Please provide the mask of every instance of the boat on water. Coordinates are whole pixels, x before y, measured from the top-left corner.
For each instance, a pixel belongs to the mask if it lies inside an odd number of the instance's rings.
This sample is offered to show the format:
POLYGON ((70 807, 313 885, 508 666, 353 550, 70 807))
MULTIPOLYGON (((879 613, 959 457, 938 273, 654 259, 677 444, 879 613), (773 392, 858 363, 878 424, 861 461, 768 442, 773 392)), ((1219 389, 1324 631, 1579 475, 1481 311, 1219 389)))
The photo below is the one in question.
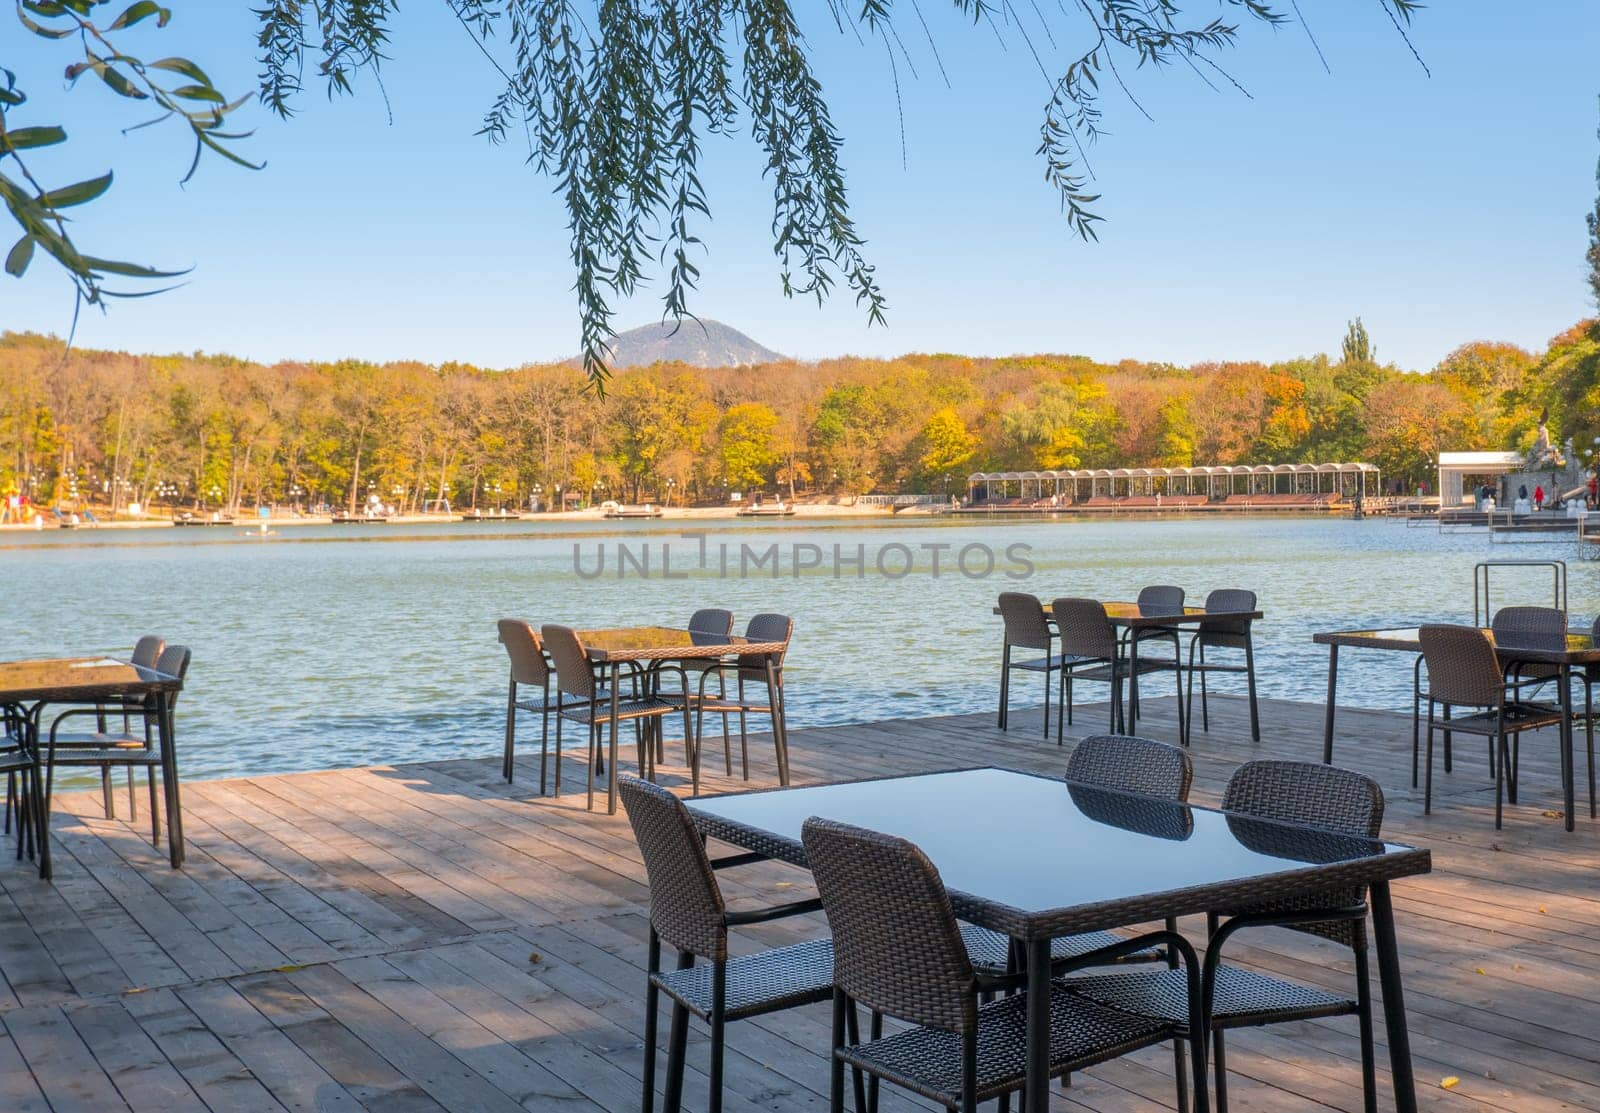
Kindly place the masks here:
POLYGON ((377 524, 387 524, 390 520, 390 516, 385 513, 377 513, 364 512, 356 514, 342 513, 334 514, 331 519, 332 524, 356 525, 377 524))
POLYGON ((459 515, 460 522, 477 523, 495 521, 514 521, 521 520, 523 516, 515 512, 500 509, 495 511, 485 511, 471 510, 459 515))
POLYGON ((605 509, 604 517, 610 519, 647 519, 659 518, 663 516, 663 511, 661 507, 649 503, 641 505, 616 505, 605 509))
POLYGON ((737 511, 735 516, 746 517, 761 517, 765 518, 780 517, 793 517, 796 513, 795 505, 781 502, 749 505, 737 511))
POLYGON ((208 515, 202 514, 198 515, 188 511, 183 511, 173 516, 173 525, 197 527, 210 526, 232 526, 235 521, 234 516, 215 511, 208 515))

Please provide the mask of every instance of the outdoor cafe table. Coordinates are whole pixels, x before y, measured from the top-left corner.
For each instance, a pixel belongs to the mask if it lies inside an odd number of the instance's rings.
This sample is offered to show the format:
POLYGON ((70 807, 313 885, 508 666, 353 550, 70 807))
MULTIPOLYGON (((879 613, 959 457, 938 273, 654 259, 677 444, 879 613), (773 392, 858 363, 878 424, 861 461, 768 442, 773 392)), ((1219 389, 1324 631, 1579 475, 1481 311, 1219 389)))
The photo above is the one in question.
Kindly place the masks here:
POLYGON ((787 650, 785 642, 756 642, 744 637, 657 626, 596 629, 581 629, 576 632, 591 662, 607 668, 611 718, 608 785, 608 813, 616 813, 615 771, 617 757, 619 684, 623 665, 638 665, 652 682, 663 665, 688 661, 714 662, 735 656, 762 656, 773 722, 773 734, 780 784, 789 785, 789 770, 782 690, 777 678, 776 661, 787 650))
MULTIPOLYGON (((181 688, 183 682, 176 676, 108 657, 90 657, 0 662, 0 704, 18 707, 25 737, 20 740, 37 761, 42 761, 39 726, 44 709, 53 704, 85 705, 118 701, 128 698, 153 700, 156 714, 167 820, 170 863, 176 869, 185 861, 176 759, 171 739, 170 701, 162 697, 181 688)), ((51 879, 52 871, 47 816, 42 807, 37 809, 41 879, 51 879)))
MULTIPOLYGON (((1589 632, 1568 632, 1564 648, 1520 646, 1501 639, 1495 641, 1496 653, 1503 664, 1548 664, 1560 667, 1557 685, 1562 719, 1560 749, 1564 804, 1565 830, 1574 831, 1575 785, 1571 694, 1567 681, 1572 669, 1600 664, 1600 648, 1589 632)), ((1323 755, 1324 763, 1332 764, 1339 651, 1341 647, 1392 651, 1419 655, 1414 673, 1419 677, 1421 646, 1418 627, 1402 628, 1322 632, 1313 634, 1313 643, 1329 647, 1329 657, 1323 755)), ((1493 638, 1492 630, 1483 628, 1493 638)), ((1441 727, 1448 730, 1447 721, 1441 727)))
MULTIPOLYGON (((806 867, 800 829, 807 817, 818 816, 905 838, 920 847, 940 872, 958 918, 1010 936, 1026 950, 1028 1007, 1026 1109, 1047 1109, 1050 939, 1287 898, 1338 886, 1368 886, 1396 1105, 1404 1113, 1417 1109, 1389 881, 1430 871, 1430 851, 1093 788, 999 768, 980 768, 788 789, 771 789, 684 801, 701 833, 769 858, 806 867)), ((1198 1066, 1197 1111, 1206 1108, 1203 1064, 1198 1066)))
MULTIPOLYGON (((1260 610, 1235 612, 1209 611, 1202 607, 1167 608, 1124 601, 1108 601, 1102 603, 1112 627, 1129 630, 1135 635, 1129 639, 1130 694, 1136 701, 1140 631, 1183 626, 1196 627, 1207 621, 1255 621, 1264 618, 1260 610)), ((1184 702, 1180 697, 1178 704, 1180 735, 1187 745, 1184 702)), ((1253 697, 1250 706, 1253 733, 1257 732, 1257 709, 1253 697)), ((1043 609, 1048 620, 1054 621, 1051 604, 1045 602, 1043 609)), ((993 613, 1000 614, 1000 607, 994 606, 993 613)))

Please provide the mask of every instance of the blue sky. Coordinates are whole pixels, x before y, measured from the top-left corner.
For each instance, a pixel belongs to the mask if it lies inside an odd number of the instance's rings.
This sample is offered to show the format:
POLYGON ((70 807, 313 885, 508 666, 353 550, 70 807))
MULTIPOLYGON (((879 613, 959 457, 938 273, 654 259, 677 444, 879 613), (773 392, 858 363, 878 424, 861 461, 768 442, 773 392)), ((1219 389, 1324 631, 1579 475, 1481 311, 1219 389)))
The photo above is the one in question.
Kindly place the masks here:
MULTIPOLYGON (((1067 229, 1034 152, 1047 85, 1019 38, 1005 47, 934 0, 922 0, 951 83, 946 87, 910 18, 902 34, 921 76, 899 66, 906 144, 883 46, 838 34, 817 3, 802 3, 818 69, 841 131, 855 215, 890 302, 889 327, 869 329, 848 295, 825 306, 782 297, 770 244, 770 191, 749 138, 709 141, 707 179, 713 213, 695 308, 796 357, 945 350, 983 356, 1042 351, 1187 362, 1224 358, 1283 358, 1336 349, 1347 318, 1363 315, 1383 359, 1424 370, 1462 341, 1500 338, 1533 347, 1592 311, 1583 278, 1584 214, 1594 206, 1600 5, 1578 0, 1524 6, 1501 0, 1447 0, 1421 12, 1411 34, 1432 75, 1424 74, 1375 1, 1299 0, 1332 68, 1326 74, 1301 28, 1250 28, 1229 66, 1253 97, 1211 91, 1185 70, 1132 73, 1130 84, 1153 121, 1108 89, 1104 141, 1091 153, 1106 219, 1100 244, 1082 245, 1067 229)), ((54 185, 115 167, 116 187, 81 216, 76 234, 98 254, 196 269, 183 289, 84 315, 80 344, 143 351, 221 351, 252 358, 458 359, 496 367, 569 355, 578 342, 562 208, 514 144, 496 149, 473 135, 497 80, 440 0, 403 6, 384 76, 394 122, 370 82, 356 98, 331 101, 310 84, 297 118, 282 124, 253 104, 239 114, 259 132, 242 148, 268 166, 253 174, 211 158, 187 187, 177 185, 189 156, 180 135, 157 127, 122 135, 139 111, 88 82, 68 93, 59 78, 68 50, 38 41, 8 59, 34 100, 12 123, 65 122, 77 143, 39 166, 54 185)), ((173 0, 174 24, 130 38, 127 48, 192 56, 230 93, 254 86, 253 23, 248 4, 173 0)), ((65 332, 72 308, 67 281, 41 257, 23 281, 0 277, 0 327, 65 332)), ((623 327, 659 318, 659 283, 618 314, 623 327)), ((1084 44, 1073 22, 1058 18, 1056 62, 1084 44)), ((23 34, 3 16, 7 42, 23 34)))

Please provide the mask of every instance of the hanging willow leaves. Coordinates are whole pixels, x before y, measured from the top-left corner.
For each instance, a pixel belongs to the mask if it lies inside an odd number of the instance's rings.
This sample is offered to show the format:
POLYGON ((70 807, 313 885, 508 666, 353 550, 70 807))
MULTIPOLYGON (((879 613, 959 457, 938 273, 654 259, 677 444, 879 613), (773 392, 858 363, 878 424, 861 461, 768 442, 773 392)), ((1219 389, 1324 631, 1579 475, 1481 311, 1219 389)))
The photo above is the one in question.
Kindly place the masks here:
MULTIPOLYGON (((122 32, 159 30, 169 25, 171 10, 150 0, 139 0, 118 10, 106 7, 110 0, 17 0, 18 22, 38 40, 75 46, 81 57, 62 68, 70 84, 91 73, 115 96, 158 108, 158 115, 136 126, 172 121, 189 132, 195 144, 195 161, 203 150, 214 150, 233 161, 254 166, 225 145, 246 135, 222 131, 223 119, 242 104, 242 98, 229 103, 197 65, 183 58, 164 58, 147 64, 120 46, 122 32), (105 9, 109 20, 96 20, 97 9, 105 9), (182 83, 164 77, 174 74, 182 83)), ((5 271, 20 278, 32 261, 37 246, 64 268, 84 302, 103 305, 106 298, 144 296, 159 290, 111 290, 103 284, 108 275, 143 281, 169 279, 185 273, 84 254, 75 243, 62 210, 96 201, 111 189, 113 173, 50 188, 44 184, 30 161, 35 151, 67 142, 68 133, 61 124, 13 124, 13 119, 28 103, 13 71, 0 69, 0 200, 24 234, 6 255, 5 271)))
MULTIPOLYGON (((603 390, 615 299, 635 294, 651 261, 665 268, 664 316, 677 321, 689 315, 688 295, 698 279, 696 223, 710 216, 700 177, 703 136, 730 132, 741 119, 766 156, 765 174, 773 191, 772 231, 783 292, 825 299, 842 281, 873 323, 883 321, 887 304, 849 210, 840 134, 832 121, 799 20, 813 9, 792 0, 446 0, 505 80, 479 128, 494 143, 525 132, 532 166, 552 180, 567 212, 585 370, 603 390)), ((1060 0, 1058 15, 1033 2, 1018 10, 1009 0, 950 0, 978 29, 1023 44, 1039 65, 1046 103, 1039 150, 1070 227, 1086 240, 1096 237, 1095 191, 1083 151, 1099 135, 1101 75, 1123 87, 1118 61, 1157 69, 1175 62, 1228 80, 1218 56, 1237 42, 1239 26, 1216 16, 1189 23, 1175 0, 1060 0), (1044 67, 1034 40, 1067 41, 1090 44, 1055 77, 1044 67)), ((307 55, 317 55, 330 92, 350 90, 354 70, 380 68, 393 4, 387 0, 278 0, 259 10, 264 102, 283 116, 291 112, 307 55)), ((840 0, 815 6, 833 28, 874 35, 903 55, 894 0, 864 0, 854 13, 840 0)), ((1211 8, 1270 25, 1290 18, 1272 0, 1211 0, 1211 8)), ((1377 0, 1403 34, 1417 6, 1416 0, 1377 0)), ((927 23, 913 0, 911 15, 925 32, 927 23)))
MULTIPOLYGON (((551 181, 566 210, 584 366, 596 388, 604 388, 615 299, 633 296, 656 266, 664 269, 663 316, 681 321, 699 277, 697 226, 710 215, 701 177, 704 138, 745 129, 766 156, 764 174, 773 192, 772 234, 782 290, 823 300, 842 282, 873 323, 884 321, 887 303, 849 209, 842 142, 812 64, 802 18, 880 42, 890 55, 912 61, 895 24, 908 16, 894 0, 829 0, 810 6, 791 0, 443 0, 504 81, 482 118, 480 134, 497 143, 525 135, 530 165, 551 181)), ((1220 61, 1238 42, 1242 22, 1275 26, 1299 15, 1295 0, 1195 0, 1209 14, 1189 15, 1177 0, 1057 0, 1053 11, 1033 0, 948 0, 973 29, 1020 49, 1039 70, 1043 108, 1038 153, 1070 228, 1085 240, 1097 238, 1099 192, 1084 151, 1102 136, 1103 89, 1114 86, 1143 113, 1128 84, 1133 71, 1184 67, 1209 86, 1238 85, 1220 61), (1057 48, 1069 51, 1060 63, 1048 59, 1057 48)), ((151 101, 192 132, 195 148, 189 175, 207 150, 250 166, 229 144, 245 136, 220 127, 242 101, 225 98, 196 63, 177 57, 144 63, 111 44, 108 35, 166 25, 172 12, 150 0, 137 0, 101 26, 90 17, 111 0, 18 0, 18 19, 35 37, 79 43, 83 57, 68 68, 69 79, 91 71, 119 98, 151 101)), ((310 60, 329 93, 350 93, 363 71, 379 79, 397 0, 263 0, 257 10, 261 100, 274 114, 291 116, 310 60)), ((19 155, 47 124, 9 130, 5 116, 26 101, 9 72, 0 71, 0 196, 28 238, 66 268, 88 301, 100 301, 103 272, 145 278, 144 269, 98 270, 74 247, 62 218, 19 155)), ((1404 40, 1418 0, 1376 0, 1404 40)), ((909 17, 945 73, 923 10, 911 0, 909 17)))

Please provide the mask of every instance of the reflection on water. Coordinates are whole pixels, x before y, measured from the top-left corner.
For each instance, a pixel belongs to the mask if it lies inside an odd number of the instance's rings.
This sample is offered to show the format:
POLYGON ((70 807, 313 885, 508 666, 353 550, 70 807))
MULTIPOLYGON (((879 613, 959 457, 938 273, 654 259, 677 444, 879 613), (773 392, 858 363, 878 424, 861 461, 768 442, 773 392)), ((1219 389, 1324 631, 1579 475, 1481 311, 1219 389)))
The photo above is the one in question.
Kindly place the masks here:
MULTIPOLYGON (((239 530, 162 530, 0 535, 0 659, 127 651, 140 633, 157 632, 194 648, 194 661, 178 717, 183 772, 194 778, 488 754, 500 746, 506 669, 494 622, 505 615, 578 626, 680 624, 699 606, 731 607, 739 627, 756 611, 775 610, 796 616, 796 637, 789 661, 790 717, 796 726, 993 709, 1001 623, 990 611, 999 590, 1126 599, 1151 582, 1183 585, 1195 604, 1213 587, 1256 590, 1267 618, 1257 626, 1262 694, 1311 701, 1323 699, 1326 655, 1309 641, 1313 631, 1471 618, 1473 563, 1495 556, 1570 558, 1571 544, 1491 547, 1483 536, 1448 535, 1383 520, 1200 520, 981 523, 958 521, 704 523, 711 549, 782 545, 785 559, 741 579, 688 559, 701 543, 673 522, 284 528, 271 539, 246 538, 239 530), (599 542, 672 543, 673 579, 614 574, 587 579, 574 573, 574 545, 581 546, 588 572, 599 542), (924 545, 980 545, 1002 554, 991 578, 964 577, 946 560, 934 577, 924 545), (919 554, 909 574, 890 579, 875 573, 878 552, 899 545, 919 554), (822 566, 795 578, 787 554, 808 543, 830 554, 822 566), (867 553, 864 574, 832 575, 833 546, 867 553), (1020 580, 1004 551, 1029 545, 1033 575, 1020 580)), ((1410 660, 1388 653, 1346 653, 1341 660, 1341 698, 1354 705, 1404 707, 1409 690, 1410 660)), ((1495 603, 1548 603, 1549 573, 1527 570, 1496 575, 1495 603)), ((1575 620, 1586 626, 1600 600, 1587 567, 1574 562, 1570 599, 1575 620)), ((885 566, 897 574, 906 563, 897 548, 885 566)), ((1023 677, 1018 702, 1033 696, 1023 677)))

